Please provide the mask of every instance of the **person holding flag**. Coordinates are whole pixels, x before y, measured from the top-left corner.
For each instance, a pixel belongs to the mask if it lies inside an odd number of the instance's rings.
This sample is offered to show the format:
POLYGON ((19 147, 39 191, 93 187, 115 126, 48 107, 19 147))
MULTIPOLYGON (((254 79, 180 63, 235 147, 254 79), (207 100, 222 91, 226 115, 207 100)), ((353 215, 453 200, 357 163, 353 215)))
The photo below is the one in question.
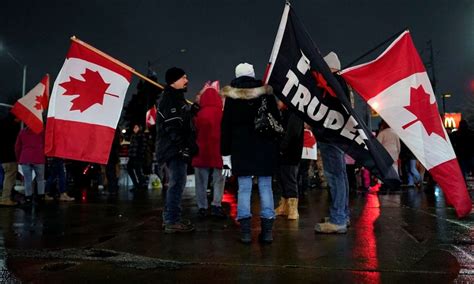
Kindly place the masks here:
POLYGON ((163 224, 165 233, 190 232, 194 230, 194 226, 190 221, 181 218, 181 210, 180 205, 187 178, 187 164, 197 152, 194 129, 192 118, 199 108, 197 104, 189 105, 185 99, 184 94, 187 90, 188 82, 188 78, 184 70, 174 67, 166 71, 165 79, 167 84, 165 88, 162 96, 158 103, 157 112, 157 135, 156 152, 157 162, 165 164, 170 173, 170 178, 169 187, 167 191, 165 205, 163 213, 163 224))
MULTIPOLYGON (((346 168, 345 157, 344 152, 334 145, 320 141, 319 145, 323 164, 324 174, 327 180, 331 199, 329 210, 329 217, 324 218, 323 222, 319 223, 315 225, 315 231, 318 233, 325 233, 329 234, 336 233, 347 233, 347 225, 350 224, 349 207, 349 183, 346 168)), ((334 73, 339 72, 341 64, 338 57, 335 52, 331 52, 323 58, 330 69, 334 74, 343 89, 345 94, 349 97, 349 92, 347 86, 342 78, 334 73)))

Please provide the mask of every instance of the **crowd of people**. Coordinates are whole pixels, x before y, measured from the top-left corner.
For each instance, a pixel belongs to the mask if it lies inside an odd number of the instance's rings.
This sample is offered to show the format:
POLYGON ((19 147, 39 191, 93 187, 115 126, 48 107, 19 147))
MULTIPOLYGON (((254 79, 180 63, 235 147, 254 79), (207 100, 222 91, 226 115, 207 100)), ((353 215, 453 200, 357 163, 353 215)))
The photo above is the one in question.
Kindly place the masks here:
MULTIPOLYGON (((155 172, 162 182, 165 195, 163 207, 163 228, 165 233, 191 232, 195 229, 192 222, 182 217, 181 202, 190 165, 194 170, 197 213, 199 218, 213 217, 227 218, 222 202, 226 180, 233 176, 237 182, 237 220, 240 225, 240 240, 244 243, 252 243, 251 225, 253 217, 251 207, 253 188, 258 188, 260 204, 259 218, 261 227, 259 242, 269 243, 273 241, 272 231, 275 218, 280 215, 290 221, 298 220, 298 199, 311 187, 310 174, 320 181, 319 186, 327 187, 331 197, 328 216, 314 226, 317 233, 345 233, 350 225, 349 192, 359 187, 367 191, 371 184, 370 173, 354 161, 335 145, 317 142, 320 160, 316 153, 316 140, 309 126, 294 112, 275 96, 271 87, 256 79, 253 67, 250 63, 239 63, 235 69, 235 79, 221 89, 218 82, 207 82, 192 103, 184 98, 188 83, 188 77, 183 69, 172 67, 165 73, 166 87, 157 102, 156 139, 152 144, 140 124, 133 124, 128 151, 127 171, 133 184, 132 191, 138 191, 148 187, 147 176, 155 172), (256 126, 256 119, 263 111, 274 125, 272 129, 261 129, 256 126), (153 143, 157 166, 152 169, 148 156, 153 143), (207 192, 209 184, 213 192, 210 207, 207 192), (275 209, 274 193, 281 196, 275 209), (309 155, 305 148, 315 150, 309 155), (355 178, 356 170, 359 178, 355 178)), ((18 204, 12 197, 19 167, 24 180, 24 204, 29 205, 36 203, 41 204, 46 200, 75 201, 67 192, 64 160, 60 158, 47 158, 44 154, 44 133, 35 133, 27 127, 20 130, 20 123, 11 116, 4 126, 6 130, 0 157, 4 173, 3 191, 0 205, 9 206, 18 204)), ((420 187, 423 183, 423 171, 415 157, 386 123, 382 121, 377 137, 394 161, 393 167, 401 175, 407 187, 420 187)), ((458 130, 452 134, 452 141, 465 178, 473 169, 473 134, 463 120, 458 130)), ((116 131, 108 163, 104 168, 109 194, 116 194, 119 190, 117 168, 119 162, 120 132, 116 131)), ((332 51, 324 59, 349 97, 349 90, 343 79, 337 74, 341 66, 336 54, 332 51)))

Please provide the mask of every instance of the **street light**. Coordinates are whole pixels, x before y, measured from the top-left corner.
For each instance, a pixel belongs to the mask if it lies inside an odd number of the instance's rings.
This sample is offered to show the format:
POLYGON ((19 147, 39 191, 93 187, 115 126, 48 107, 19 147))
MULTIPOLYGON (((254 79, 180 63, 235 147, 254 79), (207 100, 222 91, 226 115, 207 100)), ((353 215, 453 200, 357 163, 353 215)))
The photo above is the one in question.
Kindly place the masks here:
POLYGON ((451 93, 445 93, 440 96, 442 96, 443 110, 443 119, 444 119, 446 111, 445 99, 448 98, 450 98, 452 96, 451 93))
POLYGON ((4 44, 0 42, 0 54, 4 52, 18 65, 23 69, 22 91, 22 97, 25 96, 26 86, 26 81, 27 65, 22 64, 17 58, 12 55, 4 45, 4 44))

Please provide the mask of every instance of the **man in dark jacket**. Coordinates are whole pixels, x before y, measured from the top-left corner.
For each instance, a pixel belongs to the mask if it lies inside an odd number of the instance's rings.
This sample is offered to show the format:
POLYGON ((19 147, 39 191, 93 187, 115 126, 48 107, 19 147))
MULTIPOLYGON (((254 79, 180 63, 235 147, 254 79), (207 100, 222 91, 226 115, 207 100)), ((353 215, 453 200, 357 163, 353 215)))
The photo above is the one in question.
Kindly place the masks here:
POLYGON ((184 93, 187 89, 188 79, 184 71, 179 68, 174 67, 167 70, 165 77, 167 85, 165 88, 162 96, 158 103, 157 124, 157 134, 156 153, 158 163, 163 163, 168 169, 170 173, 169 187, 166 196, 166 203, 163 214, 164 229, 166 233, 185 232, 190 232, 194 230, 194 226, 187 220, 181 219, 181 210, 180 205, 187 178, 187 163, 197 152, 197 147, 195 143, 195 135, 192 123, 192 117, 198 106, 188 104, 184 97, 184 93))
POLYGON ((16 180, 18 166, 15 154, 15 143, 20 129, 20 125, 16 119, 14 119, 13 115, 9 114, 1 123, 1 132, 4 136, 0 141, 0 161, 2 165, 4 172, 4 177, 3 186, 2 197, 0 201, 0 205, 7 206, 12 206, 17 204, 11 201, 10 196, 16 180))
POLYGON ((282 114, 282 123, 285 130, 285 134, 280 142, 279 157, 279 168, 277 174, 278 185, 281 187, 281 192, 282 196, 279 205, 275 210, 276 215, 282 215, 287 216, 288 220, 295 220, 299 218, 298 209, 298 166, 301 159, 304 139, 304 122, 293 112, 289 111, 282 101, 278 101, 278 106, 282 114))
POLYGON ((469 173, 473 170, 474 164, 474 150, 472 146, 474 142, 474 131, 470 130, 467 121, 463 119, 460 121, 458 130, 452 133, 452 143, 463 174, 465 181, 469 173))

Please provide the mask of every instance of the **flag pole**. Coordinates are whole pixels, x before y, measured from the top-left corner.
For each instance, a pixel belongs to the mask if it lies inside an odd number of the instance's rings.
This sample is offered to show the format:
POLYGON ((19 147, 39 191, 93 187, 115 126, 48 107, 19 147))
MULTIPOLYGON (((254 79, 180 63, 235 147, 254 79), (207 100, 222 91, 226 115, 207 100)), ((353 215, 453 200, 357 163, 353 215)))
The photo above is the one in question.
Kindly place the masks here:
POLYGON ((138 72, 133 68, 112 57, 98 49, 86 43, 74 36, 72 36, 71 39, 73 41, 96 53, 104 57, 118 65, 124 68, 140 78, 161 89, 165 88, 160 84, 152 80, 138 72))
POLYGON ((409 29, 408 28, 404 28, 404 29, 396 33, 384 41, 357 58, 342 68, 342 70, 346 69, 346 68, 350 67, 354 64, 360 60, 373 52, 382 46, 396 38, 405 31, 409 29))

